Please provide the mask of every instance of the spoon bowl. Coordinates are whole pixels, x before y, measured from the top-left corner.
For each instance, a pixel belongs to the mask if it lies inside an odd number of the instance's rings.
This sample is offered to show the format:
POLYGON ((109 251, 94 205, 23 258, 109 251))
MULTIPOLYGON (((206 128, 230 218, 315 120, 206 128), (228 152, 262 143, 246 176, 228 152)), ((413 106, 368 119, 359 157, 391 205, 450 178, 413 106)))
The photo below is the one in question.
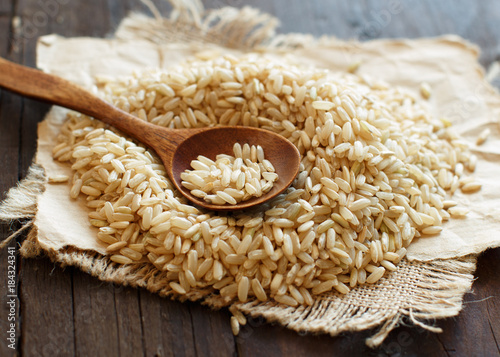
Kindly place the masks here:
POLYGON ((298 151, 288 140, 269 131, 251 127, 214 127, 199 132, 191 136, 179 144, 172 158, 172 163, 169 167, 175 185, 182 194, 198 205, 213 210, 224 210, 245 209, 264 202, 283 192, 292 182, 298 173, 300 162, 298 151), (220 153, 232 154, 234 142, 236 142, 262 146, 268 160, 274 165, 278 178, 270 191, 259 197, 254 197, 248 200, 240 202, 236 205, 214 205, 192 195, 188 189, 182 186, 180 176, 186 169, 191 169, 190 165, 191 161, 196 159, 200 153, 213 160, 220 153))
POLYGON ((0 58, 0 86, 21 95, 65 107, 93 117, 113 126, 131 137, 136 139, 155 151, 163 163, 170 179, 179 192, 195 204, 206 209, 224 211, 246 209, 271 199, 285 190, 293 181, 299 171, 300 161, 300 154, 297 148, 285 138, 273 132, 258 128, 237 126, 182 129, 172 129, 161 127, 139 119, 115 107, 67 80, 30 68, 0 58), (212 204, 194 196, 181 183, 181 173, 190 168, 190 163, 200 155, 213 159, 219 154, 232 154, 233 146, 237 141, 241 144, 260 145, 264 150, 266 157, 273 165, 279 177, 269 192, 234 205, 229 204, 221 205, 212 204))

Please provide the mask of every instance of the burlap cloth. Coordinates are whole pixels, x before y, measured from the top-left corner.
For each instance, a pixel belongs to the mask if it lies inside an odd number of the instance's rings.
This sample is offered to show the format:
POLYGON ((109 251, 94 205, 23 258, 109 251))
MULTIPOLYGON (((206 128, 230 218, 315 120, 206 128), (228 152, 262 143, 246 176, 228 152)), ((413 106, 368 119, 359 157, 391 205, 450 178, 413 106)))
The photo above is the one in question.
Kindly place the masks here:
MULTIPOLYGON (((479 193, 466 196, 458 194, 453 198, 472 210, 467 218, 446 223, 444 230, 439 236, 417 240, 410 246, 407 258, 399 264, 398 269, 375 285, 357 287, 346 295, 330 292, 318 297, 312 306, 291 308, 273 302, 259 303, 255 301, 235 304, 244 313, 277 322, 296 331, 328 333, 333 336, 345 331, 357 331, 382 325, 378 332, 366 342, 371 347, 381 344, 388 333, 406 316, 415 324, 437 332, 439 328, 428 325, 427 321, 457 315, 461 309, 463 296, 471 287, 477 254, 488 248, 500 246, 500 236, 497 232, 500 214, 500 167, 497 163, 500 152, 500 135, 497 120, 500 109, 500 95, 485 81, 483 71, 477 61, 478 49, 457 37, 411 40, 381 40, 362 43, 341 41, 333 38, 316 39, 306 34, 275 35, 276 19, 251 8, 224 8, 208 12, 196 6, 196 1, 188 1, 175 7, 169 19, 133 15, 123 20, 113 39, 76 38, 68 39, 53 35, 41 37, 38 47, 38 65, 42 70, 64 77, 90 89, 96 76, 120 76, 149 67, 168 67, 200 51, 211 51, 240 53, 251 50, 262 51, 280 56, 292 56, 295 62, 313 65, 335 71, 344 71, 358 63, 358 74, 368 74, 417 92, 422 81, 429 83, 434 90, 428 104, 435 115, 453 120, 456 131, 467 138, 479 160, 476 175, 484 187, 479 193), (492 135, 482 147, 474 146, 475 138, 486 126, 492 130, 492 135)), ((51 149, 66 112, 60 108, 53 108, 39 127, 37 159, 26 179, 8 193, 8 197, 0 208, 0 220, 32 219, 25 227, 31 230, 20 251, 24 257, 31 257, 43 252, 63 266, 73 265, 102 280, 146 289, 164 296, 172 295, 163 273, 150 264, 124 266, 111 262, 105 255, 105 249, 96 239, 96 230, 88 224, 87 209, 81 201, 70 201, 68 197, 69 185, 45 185, 47 175, 71 174, 68 167, 52 161, 51 149)), ((191 292, 185 299, 198 300, 215 309, 225 305, 218 295, 208 289, 191 292)))

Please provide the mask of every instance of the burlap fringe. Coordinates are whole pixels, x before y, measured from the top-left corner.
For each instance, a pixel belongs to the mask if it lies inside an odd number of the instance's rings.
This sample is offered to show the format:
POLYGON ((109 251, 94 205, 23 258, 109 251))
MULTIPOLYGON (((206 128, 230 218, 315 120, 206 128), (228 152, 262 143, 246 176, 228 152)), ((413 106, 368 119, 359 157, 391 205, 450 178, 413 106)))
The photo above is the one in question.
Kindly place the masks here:
MULTIPOLYGON (((407 318, 415 325, 436 332, 441 330, 426 322, 457 315, 461 309, 463 296, 471 287, 476 260, 473 256, 457 259, 426 262, 414 262, 402 261, 395 272, 384 278, 376 285, 362 286, 353 290, 345 296, 331 292, 318 297, 312 306, 295 308, 287 307, 273 302, 261 303, 256 301, 235 304, 236 308, 253 317, 263 317, 270 322, 277 322, 298 332, 327 333, 334 336, 347 331, 359 331, 383 325, 366 343, 371 347, 379 346, 391 331, 407 318)), ((277 19, 250 7, 239 9, 228 7, 204 12, 200 0, 170 0, 174 8, 169 19, 162 17, 149 0, 141 0, 150 7, 155 19, 138 14, 131 15, 122 22, 116 34, 116 38, 127 39, 141 38, 159 43, 182 40, 201 43, 210 43, 238 49, 254 49, 302 47, 319 43, 336 43, 334 38, 318 40, 308 35, 298 34, 276 35, 277 19)), ((36 228, 32 228, 19 251, 23 257, 34 257, 43 253, 62 266, 74 266, 102 281, 146 289, 157 294, 183 300, 198 300, 214 309, 228 306, 231 302, 223 299, 211 289, 201 289, 182 297, 174 295, 166 282, 166 275, 151 264, 133 265, 118 265, 98 253, 67 248, 59 251, 43 251, 37 242, 36 228)), ((33 164, 27 176, 19 185, 8 192, 7 198, 0 206, 0 221, 24 220, 24 226, 5 240, 11 240, 30 227, 36 212, 37 197, 43 192, 46 181, 42 167, 33 164)))
POLYGON ((37 201, 38 195, 44 191, 46 182, 44 170, 41 166, 34 164, 30 168, 26 177, 15 187, 10 189, 5 200, 0 203, 0 220, 4 221, 25 219, 34 217, 37 211, 37 201))
POLYGON ((272 302, 261 304, 253 302, 238 305, 238 309, 251 316, 262 317, 271 322, 276 322, 298 332, 325 333, 335 336, 343 332, 364 330, 383 325, 378 332, 365 341, 372 348, 379 346, 391 331, 407 318, 415 325, 434 332, 441 332, 441 329, 424 322, 457 315, 461 309, 463 294, 470 289, 476 264, 476 257, 471 256, 453 260, 438 260, 426 263, 402 261, 397 271, 384 278, 376 285, 366 285, 355 289, 345 296, 335 293, 324 295, 317 299, 312 306, 296 308, 287 308, 272 302))
MULTIPOLYGON (((156 15, 154 19, 141 14, 134 13, 122 21, 115 34, 116 38, 123 39, 143 39, 159 44, 171 41, 187 41, 191 43, 205 44, 211 43, 230 48, 242 50, 263 50, 273 48, 287 48, 302 47, 313 45, 319 41, 315 37, 305 34, 276 34, 276 29, 279 25, 278 19, 257 9, 246 6, 240 9, 232 7, 225 7, 204 11, 196 0, 185 1, 171 0, 174 6, 170 18, 157 17, 157 11, 151 10, 156 15)), ((332 39, 333 43, 338 41, 332 39)))
POLYGON ((11 234, 0 243, 0 249, 4 247, 24 231, 32 226, 32 221, 37 211, 37 201, 38 195, 42 193, 45 189, 45 185, 46 181, 43 168, 35 164, 31 166, 25 179, 16 186, 8 191, 6 199, 0 203, 0 221, 11 222, 15 220, 19 221, 23 221, 22 227, 11 234))
MULTIPOLYGON (((255 318, 264 318, 269 322, 275 322, 300 333, 326 333, 336 337, 339 333, 365 330, 382 326, 374 335, 366 340, 367 346, 374 348, 381 345, 390 332, 404 322, 405 318, 415 325, 436 333, 443 331, 429 323, 438 319, 455 316, 460 312, 464 293, 470 290, 476 265, 476 257, 470 256, 452 260, 437 260, 429 262, 411 262, 403 260, 396 271, 381 279, 378 284, 361 286, 344 295, 332 292, 326 293, 316 298, 312 306, 289 307, 273 302, 262 303, 256 300, 245 303, 235 303, 223 298, 211 288, 199 289, 182 296, 173 293, 168 284, 166 273, 158 270, 153 264, 120 265, 95 252, 89 251, 85 252, 69 248, 64 250, 44 252, 54 261, 63 267, 74 266, 102 281, 137 288, 144 288, 161 296, 179 300, 198 301, 214 309, 219 309, 233 304, 240 311, 255 318)), ((36 252, 36 235, 29 235, 22 248, 29 251, 22 253, 25 257, 36 252)))

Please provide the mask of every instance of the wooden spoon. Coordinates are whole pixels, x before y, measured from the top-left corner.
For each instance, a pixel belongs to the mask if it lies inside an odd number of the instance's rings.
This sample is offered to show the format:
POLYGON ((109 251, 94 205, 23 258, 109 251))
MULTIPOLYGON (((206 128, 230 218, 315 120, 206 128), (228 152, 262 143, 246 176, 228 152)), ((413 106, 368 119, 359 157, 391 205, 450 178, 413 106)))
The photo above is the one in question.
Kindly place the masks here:
POLYGON ((93 117, 111 125, 148 146, 156 152, 165 166, 168 175, 177 189, 188 199, 198 205, 208 209, 226 211, 244 209, 260 204, 280 194, 291 184, 299 171, 300 155, 296 147, 284 137, 269 131, 252 127, 216 127, 185 129, 170 129, 158 126, 139 119, 113 106, 67 80, 31 68, 16 64, 0 58, 0 86, 24 96, 44 101, 74 110, 93 117), (235 142, 252 145, 261 145, 268 159, 274 166, 279 177, 270 191, 265 194, 234 205, 214 205, 192 195, 181 183, 180 174, 190 168, 190 164, 199 154, 214 159, 217 154, 232 154, 232 148, 235 142))

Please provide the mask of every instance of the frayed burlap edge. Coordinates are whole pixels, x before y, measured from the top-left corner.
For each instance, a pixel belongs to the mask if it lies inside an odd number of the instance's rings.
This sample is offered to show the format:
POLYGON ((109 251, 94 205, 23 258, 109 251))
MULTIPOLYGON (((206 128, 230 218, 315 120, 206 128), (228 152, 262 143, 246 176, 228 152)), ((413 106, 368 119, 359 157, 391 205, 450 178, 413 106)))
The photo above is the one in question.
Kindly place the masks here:
POLYGON ((34 218, 37 211, 37 201, 38 197, 45 189, 46 180, 43 167, 33 164, 30 168, 27 175, 17 186, 10 189, 7 193, 7 197, 0 203, 0 221, 10 222, 15 221, 22 221, 22 227, 0 242, 0 249, 4 247, 28 228, 32 227, 34 218))
MULTIPOLYGON (((403 260, 396 271, 383 278, 375 285, 366 285, 355 288, 346 295, 332 292, 326 293, 316 298, 312 306, 289 307, 273 302, 263 303, 255 300, 247 303, 235 303, 223 298, 211 288, 194 290, 183 296, 173 293, 168 284, 167 273, 160 271, 151 263, 124 265, 114 263, 110 259, 95 252, 67 248, 57 251, 44 251, 52 261, 59 263, 62 267, 74 266, 102 281, 138 288, 144 288, 153 293, 183 301, 198 301, 214 309, 218 309, 232 305, 244 313, 253 317, 263 317, 269 322, 276 322, 297 332, 316 333, 325 333, 335 336, 343 332, 358 331, 382 326, 376 334, 366 340, 366 344, 372 348, 379 346, 393 329, 406 318, 415 325, 434 332, 442 332, 440 328, 432 326, 429 321, 458 315, 462 308, 463 295, 470 290, 476 265, 476 257, 472 255, 455 259, 423 262, 403 260)), ((36 239, 36 229, 32 229, 21 249, 22 257, 32 257, 40 253, 36 239)))
MULTIPOLYGON (((428 323, 433 320, 457 315, 461 309, 463 296, 470 289, 476 264, 474 255, 456 259, 422 262, 402 260, 396 271, 383 278, 375 285, 360 286, 346 295, 331 292, 318 297, 312 306, 293 308, 272 302, 262 303, 255 301, 233 304, 237 309, 254 317, 264 317, 267 321, 279 323, 298 332, 327 333, 334 336, 347 331, 358 331, 383 325, 378 332, 366 341, 369 347, 378 347, 391 331, 407 317, 413 324, 435 332, 442 331, 428 323)), ((171 0, 174 8, 169 19, 164 18, 151 6, 155 19, 138 14, 133 14, 124 20, 117 31, 116 37, 122 39, 133 39, 142 38, 159 43, 178 40, 202 43, 211 43, 232 48, 257 50, 311 46, 318 43, 337 43, 335 38, 317 40, 309 35, 298 34, 276 35, 277 19, 252 8, 235 9, 230 7, 204 12, 200 2, 196 0, 183 1, 171 0)), ((174 295, 167 284, 166 273, 159 271, 151 264, 120 265, 95 252, 67 248, 56 251, 42 250, 37 241, 37 232, 32 223, 35 217, 37 197, 43 192, 46 182, 43 168, 33 164, 27 176, 17 187, 10 190, 5 201, 0 206, 0 221, 23 220, 23 227, 0 243, 2 247, 27 229, 32 228, 23 243, 19 253, 26 258, 45 254, 63 267, 74 266, 103 281, 134 287, 144 288, 159 295, 184 300, 196 300, 216 309, 232 304, 210 289, 200 289, 183 296, 174 295)))
POLYGON ((272 302, 262 303, 251 302, 237 305, 239 310, 254 317, 263 317, 270 322, 276 322, 298 332, 319 333, 328 333, 333 336, 350 331, 359 331, 383 325, 376 334, 366 340, 366 344, 373 348, 379 346, 391 331, 401 323, 406 316, 413 324, 434 332, 442 332, 441 329, 423 322, 457 315, 461 311, 463 294, 470 289, 477 260, 473 255, 452 260, 437 260, 429 262, 410 262, 405 260, 400 263, 397 269, 375 285, 365 285, 354 289, 346 295, 335 293, 325 294, 315 300, 313 305, 296 308, 286 307, 272 302))

